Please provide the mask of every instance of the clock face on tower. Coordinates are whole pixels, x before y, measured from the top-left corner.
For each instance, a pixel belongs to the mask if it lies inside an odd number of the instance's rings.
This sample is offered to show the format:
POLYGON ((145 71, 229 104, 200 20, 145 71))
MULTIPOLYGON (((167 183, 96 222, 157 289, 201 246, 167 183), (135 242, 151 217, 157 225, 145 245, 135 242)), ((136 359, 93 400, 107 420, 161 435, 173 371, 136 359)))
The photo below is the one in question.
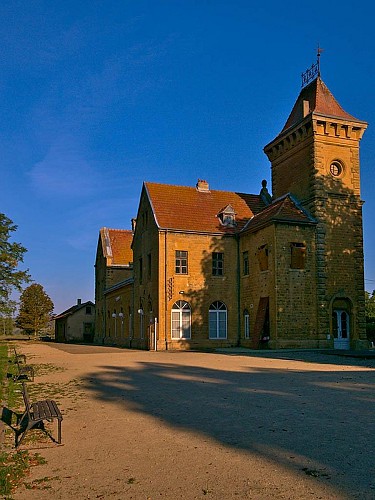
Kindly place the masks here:
POLYGON ((333 177, 338 177, 342 174, 343 170, 342 164, 339 161, 335 160, 336 161, 332 161, 330 165, 330 172, 333 177))

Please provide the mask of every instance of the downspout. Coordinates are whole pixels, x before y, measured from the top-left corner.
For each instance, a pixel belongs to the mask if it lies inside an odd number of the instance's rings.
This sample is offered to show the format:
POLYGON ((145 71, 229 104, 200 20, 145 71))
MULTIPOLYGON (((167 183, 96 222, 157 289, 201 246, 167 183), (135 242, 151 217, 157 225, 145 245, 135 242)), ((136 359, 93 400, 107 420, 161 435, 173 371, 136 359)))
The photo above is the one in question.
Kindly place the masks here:
POLYGON ((103 290, 104 304, 104 322, 103 320, 104 326, 104 335, 102 339, 102 344, 105 345, 105 342, 107 330, 107 304, 105 290, 103 290))
POLYGON ((165 349, 168 350, 167 333, 168 310, 167 303, 168 305, 167 286, 167 231, 165 231, 164 236, 164 258, 165 262, 164 273, 164 283, 165 305, 165 323, 164 327, 165 345, 165 349))
POLYGON ((241 299, 241 288, 240 281, 241 277, 240 270, 240 241, 239 234, 235 236, 237 243, 237 268, 236 272, 237 276, 237 328, 237 347, 240 346, 241 342, 241 303, 240 305, 241 299))
MULTIPOLYGON (((270 330, 269 334, 272 343, 273 338, 278 344, 278 312, 277 314, 278 308, 278 296, 279 292, 277 283, 279 283, 277 279, 279 270, 278 268, 277 251, 277 237, 278 225, 274 223, 274 247, 273 251, 274 257, 274 270, 273 281, 274 279, 273 288, 273 300, 274 314, 272 314, 270 300, 269 301, 269 324, 270 330), (272 323, 271 318, 274 318, 274 331, 272 336, 272 327, 271 329, 272 323)), ((271 298, 271 293, 269 293, 269 297, 271 298)))
POLYGON ((133 261, 133 274, 132 295, 132 304, 131 319, 130 323, 129 340, 129 348, 133 347, 132 346, 132 342, 134 334, 134 330, 135 312, 135 265, 133 261))

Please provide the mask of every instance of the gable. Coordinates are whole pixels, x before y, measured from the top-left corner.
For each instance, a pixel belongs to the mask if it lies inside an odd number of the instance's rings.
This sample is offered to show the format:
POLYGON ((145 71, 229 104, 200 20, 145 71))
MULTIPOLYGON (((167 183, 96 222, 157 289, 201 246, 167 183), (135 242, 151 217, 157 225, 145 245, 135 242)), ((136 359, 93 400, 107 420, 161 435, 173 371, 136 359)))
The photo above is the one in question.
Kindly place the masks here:
POLYGON ((101 250, 106 260, 108 266, 116 266, 129 265, 133 260, 133 254, 131 248, 131 243, 133 238, 133 234, 131 230, 111 229, 105 227, 100 229, 100 234, 101 250))
POLYGON ((274 223, 308 224, 314 224, 317 222, 311 216, 294 201, 292 197, 288 194, 276 200, 262 211, 255 215, 248 223, 242 231, 255 231, 261 228, 274 223))

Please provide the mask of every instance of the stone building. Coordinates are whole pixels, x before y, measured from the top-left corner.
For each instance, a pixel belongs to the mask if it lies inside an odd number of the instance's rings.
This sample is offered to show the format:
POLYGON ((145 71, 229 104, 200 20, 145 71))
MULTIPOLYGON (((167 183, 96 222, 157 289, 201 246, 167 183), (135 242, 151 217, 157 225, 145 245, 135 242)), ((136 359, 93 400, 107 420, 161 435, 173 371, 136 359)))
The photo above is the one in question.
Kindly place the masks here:
POLYGON ((367 348, 365 330, 362 224, 359 161, 359 143, 367 124, 345 112, 318 75, 302 89, 281 133, 263 149, 271 163, 273 197, 269 194, 265 180, 258 195, 212 190, 207 181, 199 180, 194 188, 144 182, 133 232, 127 232, 126 240, 111 241, 112 252, 122 252, 128 256, 117 264, 124 274, 114 277, 116 262, 109 259, 106 234, 124 234, 121 230, 101 230, 96 266, 97 338, 101 342, 147 349, 207 349, 239 345, 254 348, 367 348))
MULTIPOLYGON (((133 254, 131 248, 133 233, 129 230, 101 228, 99 236, 96 255, 95 272, 96 336, 101 342, 105 342, 106 338, 110 339, 112 334, 114 335, 116 328, 116 339, 117 337, 117 321, 114 321, 115 315, 119 314, 123 314, 123 305, 118 305, 119 299, 116 300, 118 294, 113 296, 114 290, 120 289, 123 295, 125 287, 133 283, 133 254)), ((127 303, 130 308, 130 300, 121 300, 122 304, 127 303)))
POLYGON ((65 311, 59 314, 54 317, 55 325, 55 340, 58 342, 92 342, 94 338, 94 334, 95 330, 94 326, 95 322, 95 305, 90 301, 82 303, 81 299, 77 299, 77 304, 71 307, 65 311))

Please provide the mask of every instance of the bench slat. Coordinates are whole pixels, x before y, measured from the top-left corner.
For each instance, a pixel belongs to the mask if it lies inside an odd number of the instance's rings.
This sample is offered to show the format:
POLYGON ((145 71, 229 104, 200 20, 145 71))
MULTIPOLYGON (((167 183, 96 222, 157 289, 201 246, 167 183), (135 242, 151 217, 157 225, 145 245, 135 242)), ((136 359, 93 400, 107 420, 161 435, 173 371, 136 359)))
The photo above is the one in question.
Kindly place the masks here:
POLYGON ((31 404, 31 418, 34 420, 39 420, 55 418, 62 418, 61 412, 58 408, 56 403, 52 400, 44 400, 46 401, 41 401, 31 404))

